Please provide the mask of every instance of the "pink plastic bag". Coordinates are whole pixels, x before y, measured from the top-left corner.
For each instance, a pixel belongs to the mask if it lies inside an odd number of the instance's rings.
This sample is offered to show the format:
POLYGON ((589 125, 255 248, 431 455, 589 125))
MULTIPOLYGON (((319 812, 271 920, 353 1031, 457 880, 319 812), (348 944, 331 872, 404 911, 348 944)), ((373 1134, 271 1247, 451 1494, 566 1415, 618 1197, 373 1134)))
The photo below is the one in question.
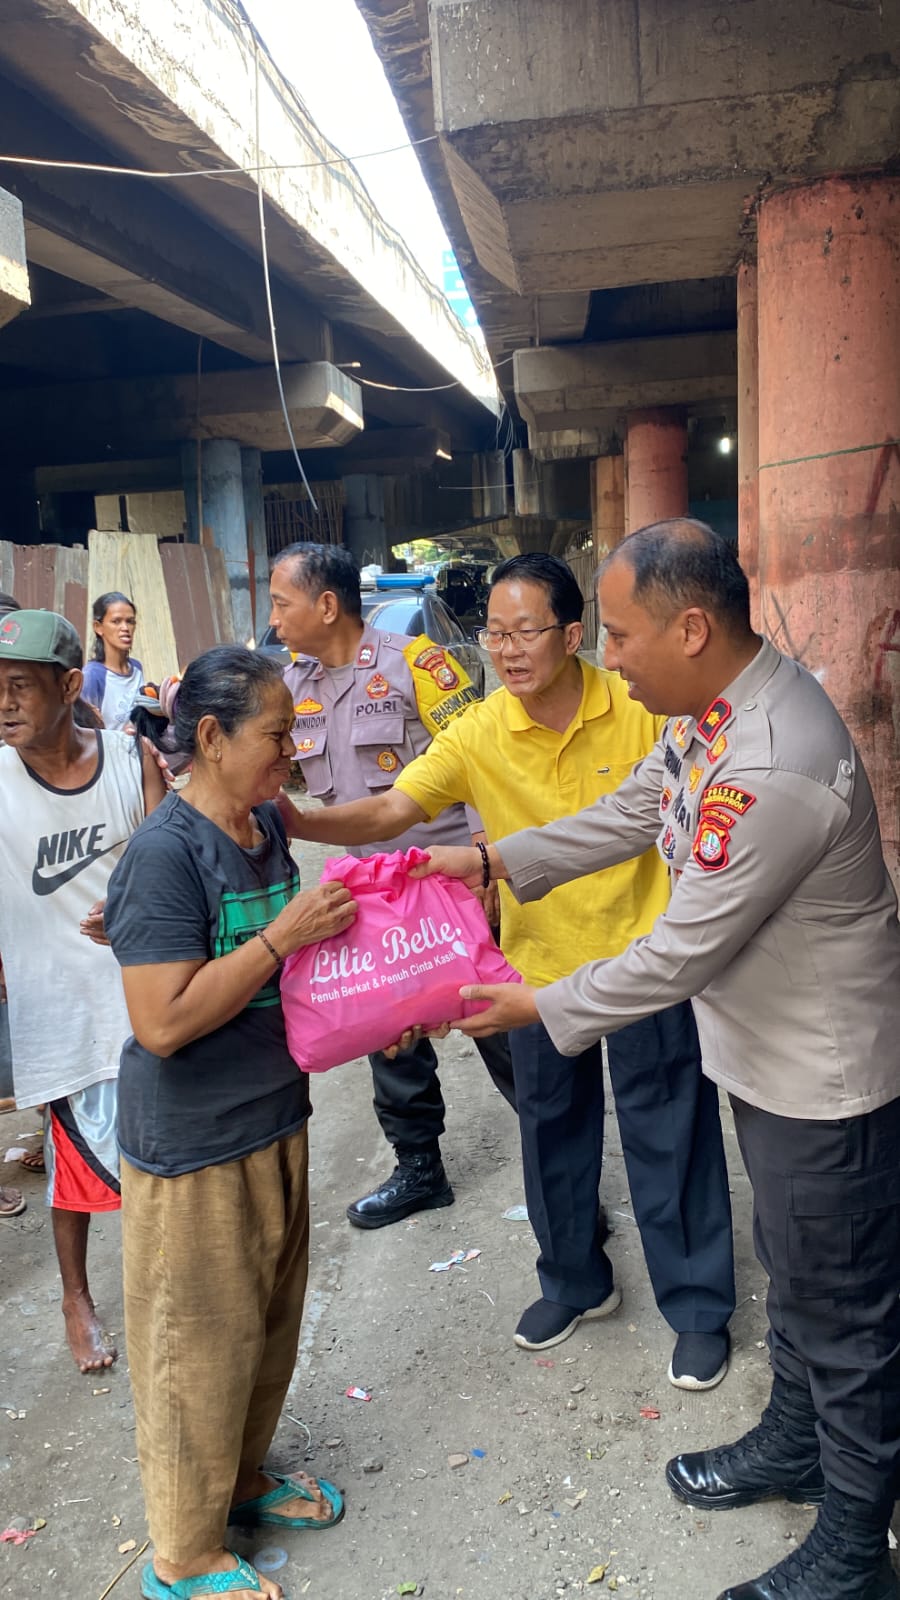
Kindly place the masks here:
POLYGON ((425 852, 414 848, 407 852, 379 853, 361 861, 348 855, 327 862, 321 881, 342 881, 360 905, 357 919, 347 932, 296 952, 285 961, 281 983, 288 1047, 299 1068, 313 1073, 393 1045, 406 1029, 416 1025, 433 1026, 486 1009, 486 1002, 460 1001, 458 991, 463 984, 521 981, 495 944, 480 904, 463 884, 440 875, 419 880, 408 877, 409 869, 428 859, 425 852))

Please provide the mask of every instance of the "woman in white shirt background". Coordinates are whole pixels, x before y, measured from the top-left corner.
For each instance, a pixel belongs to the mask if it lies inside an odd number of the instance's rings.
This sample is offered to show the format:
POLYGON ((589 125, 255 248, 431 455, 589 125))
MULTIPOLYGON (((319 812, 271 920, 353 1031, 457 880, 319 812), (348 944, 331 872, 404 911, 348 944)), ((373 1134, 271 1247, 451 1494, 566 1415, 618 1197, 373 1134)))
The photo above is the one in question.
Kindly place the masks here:
POLYGON ((109 592, 98 597, 93 604, 94 658, 85 665, 82 697, 99 711, 106 729, 119 731, 130 722, 132 706, 140 690, 143 670, 140 661, 130 655, 137 621, 134 603, 125 595, 118 592, 109 592))

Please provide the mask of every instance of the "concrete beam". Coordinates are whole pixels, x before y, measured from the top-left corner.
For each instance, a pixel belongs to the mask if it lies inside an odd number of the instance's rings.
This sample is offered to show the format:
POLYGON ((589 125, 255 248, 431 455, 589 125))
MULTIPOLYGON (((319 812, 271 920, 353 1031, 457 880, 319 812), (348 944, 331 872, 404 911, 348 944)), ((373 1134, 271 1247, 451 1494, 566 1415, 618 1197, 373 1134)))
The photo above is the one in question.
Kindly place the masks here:
POLYGON ((429 0, 436 123, 457 202, 479 262, 508 288, 522 294, 706 276, 733 270, 745 217, 743 200, 763 185, 782 184, 834 172, 876 169, 894 161, 900 140, 900 0, 853 0, 850 5, 823 6, 820 0, 758 0, 737 7, 692 0, 677 6, 662 0, 515 0, 429 0))
POLYGON ((344 447, 340 454, 341 475, 371 473, 385 475, 399 475, 407 471, 428 470, 438 459, 451 460, 453 452, 450 433, 439 429, 426 427, 367 429, 344 447))
POLYGON ((30 298, 21 202, 5 190, 0 189, 0 328, 29 306, 30 298))
MULTIPOLYGON (((395 341, 409 366, 448 372, 475 402, 496 408, 496 386, 483 350, 464 329, 399 236, 383 220, 351 164, 320 133, 300 100, 229 0, 207 0, 189 28, 181 0, 158 0, 152 8, 93 0, 16 0, 6 8, 0 46, 0 67, 105 146, 108 158, 156 171, 259 166, 269 213, 269 247, 273 276, 313 301, 327 317, 377 329, 395 341), (258 92, 260 143, 257 148, 253 107, 258 92)), ((194 179, 177 188, 180 207, 201 217, 258 264, 257 179, 250 172, 219 179, 194 179)), ((128 194, 128 180, 102 180, 113 195, 128 194)), ((146 197, 151 186, 141 182, 139 194, 146 197)))
MULTIPOLYGON (((28 389, 0 396, 0 451, 41 466, 54 466, 118 452, 126 456, 134 452, 135 441, 148 448, 192 438, 225 438, 265 450, 284 448, 286 432, 272 368, 202 375, 199 384, 196 375, 106 381, 28 389)), ((282 371, 287 404, 298 448, 307 450, 346 443, 364 427, 360 389, 346 374, 327 363, 286 366, 282 371)))
MULTIPOLYGON (((246 251, 218 233, 169 191, 151 185, 75 172, 11 168, 12 180, 25 211, 28 260, 100 292, 114 305, 139 309, 220 344, 258 362, 271 361, 271 346, 259 266, 246 251)), ((64 149, 68 160, 108 164, 110 149, 76 130, 47 105, 15 85, 4 83, 0 95, 0 144, 51 159, 64 149)), ((272 289, 283 359, 319 359, 328 357, 329 324, 301 293, 287 292, 276 279, 272 289)))
POLYGON ((179 453, 175 451, 167 455, 133 460, 123 459, 76 463, 59 466, 39 466, 34 474, 35 490, 38 495, 74 492, 87 492, 99 497, 155 493, 181 490, 182 468, 179 453))
POLYGON ((590 521, 592 512, 591 465, 590 459, 541 460, 529 450, 519 449, 512 452, 515 515, 581 522, 590 521))
POLYGON ((607 427, 560 429, 549 430, 529 429, 529 452, 539 461, 563 461, 579 458, 592 458, 616 453, 621 449, 624 432, 624 425, 618 419, 607 427))
POLYGON ((595 429, 602 433, 615 430, 619 416, 636 408, 705 402, 734 397, 736 393, 736 336, 730 333, 713 333, 573 346, 561 346, 517 351, 513 362, 517 404, 530 429, 540 433, 557 433, 561 430, 595 429))

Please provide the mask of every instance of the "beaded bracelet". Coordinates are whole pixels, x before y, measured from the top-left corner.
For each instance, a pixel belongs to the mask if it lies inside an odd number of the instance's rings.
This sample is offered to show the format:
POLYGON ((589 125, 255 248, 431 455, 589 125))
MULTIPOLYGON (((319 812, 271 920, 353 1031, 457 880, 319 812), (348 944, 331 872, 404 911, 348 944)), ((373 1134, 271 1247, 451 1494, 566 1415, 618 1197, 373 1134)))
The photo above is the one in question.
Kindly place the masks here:
POLYGON ((491 880, 491 872, 488 855, 486 847, 482 841, 475 841, 476 846, 480 853, 482 864, 482 886, 485 890, 489 887, 491 880))
POLYGON ((263 930, 257 930, 256 936, 260 939, 266 949, 278 966, 282 966, 284 958, 281 957, 263 930))

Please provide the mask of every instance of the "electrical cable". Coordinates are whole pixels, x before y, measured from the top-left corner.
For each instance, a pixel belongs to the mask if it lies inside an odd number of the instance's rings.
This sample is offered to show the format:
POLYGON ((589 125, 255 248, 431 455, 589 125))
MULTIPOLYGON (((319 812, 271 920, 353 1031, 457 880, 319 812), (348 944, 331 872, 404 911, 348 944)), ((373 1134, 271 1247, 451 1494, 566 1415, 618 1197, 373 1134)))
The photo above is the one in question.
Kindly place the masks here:
POLYGON ((256 176, 262 173, 301 170, 342 165, 402 152, 434 141, 438 136, 432 135, 396 146, 348 157, 341 156, 309 162, 293 163, 279 163, 165 171, 82 162, 75 162, 0 153, 0 163, 12 164, 27 167, 166 181, 187 178, 217 178, 241 175, 256 176))
MULTIPOLYGON (((446 384, 425 387, 411 386, 399 386, 365 378, 357 373, 353 373, 353 381, 369 387, 384 391, 396 393, 423 394, 441 392, 461 386, 463 380, 455 380, 446 384)), ((514 356, 508 356, 500 360, 492 369, 496 373, 499 368, 508 364, 514 360, 514 356)))
MULTIPOLYGON (((319 509, 301 460, 295 438, 286 401, 282 379, 272 296, 267 243, 264 197, 261 172, 257 171, 257 191, 261 255, 274 368, 283 416, 294 459, 314 513, 318 515, 319 509)), ((260 140, 259 49, 259 43, 254 31, 253 39, 255 56, 255 135, 257 162, 259 158, 260 140)))

